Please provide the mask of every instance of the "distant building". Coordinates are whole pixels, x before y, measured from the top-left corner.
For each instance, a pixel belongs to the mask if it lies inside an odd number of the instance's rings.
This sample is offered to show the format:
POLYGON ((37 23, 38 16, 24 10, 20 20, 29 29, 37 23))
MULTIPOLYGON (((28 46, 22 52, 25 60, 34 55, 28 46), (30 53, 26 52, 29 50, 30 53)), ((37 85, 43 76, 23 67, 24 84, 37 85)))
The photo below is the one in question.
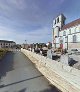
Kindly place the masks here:
POLYGON ((54 48, 59 48, 59 47, 63 49, 64 49, 79 48, 80 50, 80 18, 65 25, 65 19, 66 19, 64 15, 62 14, 58 16, 53 20, 53 39, 52 44, 54 48))
POLYGON ((21 44, 21 47, 27 49, 29 48, 29 44, 21 44))
POLYGON ((15 45, 17 44, 13 41, 1 40, 0 41, 0 48, 11 48, 15 45))

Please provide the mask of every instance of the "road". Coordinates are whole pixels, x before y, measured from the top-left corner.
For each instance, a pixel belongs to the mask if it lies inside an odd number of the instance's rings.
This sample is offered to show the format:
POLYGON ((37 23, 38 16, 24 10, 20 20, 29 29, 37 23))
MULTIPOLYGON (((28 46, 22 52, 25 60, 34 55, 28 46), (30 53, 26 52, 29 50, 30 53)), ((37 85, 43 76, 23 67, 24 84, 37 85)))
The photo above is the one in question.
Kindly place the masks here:
POLYGON ((62 92, 60 91, 55 87, 51 85, 50 84, 42 74, 36 69, 34 64, 23 54, 19 51, 16 51, 12 52, 8 52, 6 56, 5 56, 3 60, 0 61, 0 92, 62 92))

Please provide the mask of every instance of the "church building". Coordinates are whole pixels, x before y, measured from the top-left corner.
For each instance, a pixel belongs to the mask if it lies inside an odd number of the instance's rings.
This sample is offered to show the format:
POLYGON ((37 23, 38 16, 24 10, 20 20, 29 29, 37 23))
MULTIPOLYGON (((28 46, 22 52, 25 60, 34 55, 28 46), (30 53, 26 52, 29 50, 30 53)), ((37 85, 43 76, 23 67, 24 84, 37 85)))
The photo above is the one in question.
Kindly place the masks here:
POLYGON ((80 18, 71 22, 67 24, 65 24, 66 17, 62 14, 60 14, 60 15, 56 17, 53 21, 53 30, 52 34, 53 32, 52 37, 53 35, 52 41, 52 45, 55 49, 56 48, 68 49, 66 50, 71 49, 80 49, 80 18))

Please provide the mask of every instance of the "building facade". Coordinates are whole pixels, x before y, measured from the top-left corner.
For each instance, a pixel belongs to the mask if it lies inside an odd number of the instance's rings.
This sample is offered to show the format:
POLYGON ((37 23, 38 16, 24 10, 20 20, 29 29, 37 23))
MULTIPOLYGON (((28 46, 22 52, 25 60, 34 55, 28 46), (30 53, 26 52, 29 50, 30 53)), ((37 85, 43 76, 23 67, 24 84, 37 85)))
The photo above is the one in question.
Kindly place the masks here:
POLYGON ((11 48, 17 44, 13 41, 1 40, 0 41, 0 48, 11 48))
POLYGON ((59 47, 63 49, 73 49, 71 48, 75 49, 74 48, 78 49, 76 48, 80 49, 80 19, 78 19, 69 23, 65 25, 65 23, 66 17, 62 14, 58 16, 53 20, 53 38, 51 39, 53 39, 52 43, 54 48, 59 48, 59 47))

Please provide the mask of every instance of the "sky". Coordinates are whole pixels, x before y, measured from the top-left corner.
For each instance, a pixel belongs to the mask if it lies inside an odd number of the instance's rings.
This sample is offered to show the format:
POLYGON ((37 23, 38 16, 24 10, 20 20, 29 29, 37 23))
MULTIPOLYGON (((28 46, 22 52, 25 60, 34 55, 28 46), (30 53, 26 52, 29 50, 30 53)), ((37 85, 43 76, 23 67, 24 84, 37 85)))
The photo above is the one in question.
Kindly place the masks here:
POLYGON ((52 40, 52 22, 54 18, 58 15, 62 13, 66 16, 66 23, 68 23, 76 19, 80 18, 80 0, 0 0, 0 40, 11 40, 15 41, 15 42, 20 44, 25 43, 25 39, 27 43, 40 43, 45 42, 45 43, 53 41, 52 40))

